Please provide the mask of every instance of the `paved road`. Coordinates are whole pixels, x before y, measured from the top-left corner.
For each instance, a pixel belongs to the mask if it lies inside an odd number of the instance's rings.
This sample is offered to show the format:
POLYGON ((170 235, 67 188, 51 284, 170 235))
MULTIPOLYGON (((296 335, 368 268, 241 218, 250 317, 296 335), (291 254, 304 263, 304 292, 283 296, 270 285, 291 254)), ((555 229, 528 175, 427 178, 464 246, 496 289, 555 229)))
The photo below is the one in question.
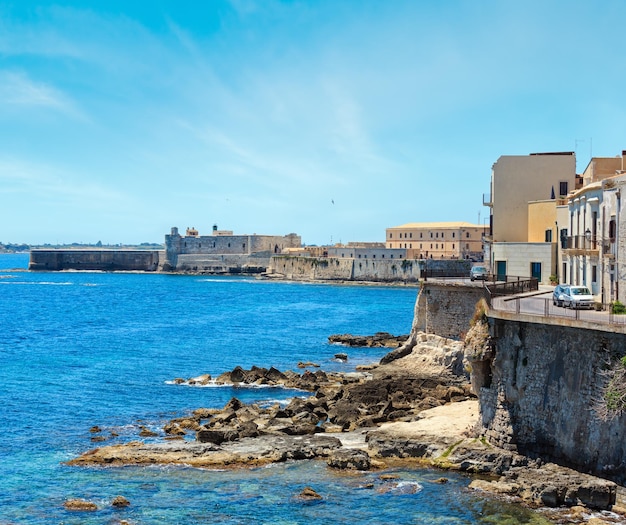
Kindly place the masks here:
POLYGON ((601 311, 582 309, 572 309, 557 306, 553 304, 552 294, 552 290, 540 292, 541 293, 530 296, 519 296, 497 297, 492 300, 492 307, 496 310, 500 310, 547 317, 558 317, 574 319, 591 322, 607 324, 615 324, 626 325, 626 315, 616 315, 610 314, 608 310, 601 311))

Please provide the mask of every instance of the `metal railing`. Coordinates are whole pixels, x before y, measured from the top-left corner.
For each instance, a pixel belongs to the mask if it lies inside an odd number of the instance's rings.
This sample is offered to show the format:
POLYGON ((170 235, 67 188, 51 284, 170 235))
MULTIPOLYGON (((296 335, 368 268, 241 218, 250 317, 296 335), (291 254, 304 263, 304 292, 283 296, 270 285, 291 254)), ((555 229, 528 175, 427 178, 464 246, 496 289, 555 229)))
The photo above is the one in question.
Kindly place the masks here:
POLYGON ((529 277, 509 276, 507 275, 501 276, 496 275, 485 281, 485 286, 491 299, 497 297, 537 291, 538 289, 539 282, 537 278, 529 277))
POLYGON ((575 249, 593 251, 598 250, 602 244, 601 240, 595 236, 578 235, 576 236, 569 236, 562 239, 562 249, 575 249))
POLYGON ((492 298, 490 306, 493 310, 510 312, 518 314, 534 315, 540 317, 549 317, 562 318, 595 323, 605 324, 626 325, 626 314, 617 314, 613 312, 611 304, 601 303, 596 303, 589 309, 575 308, 568 308, 556 305, 552 296, 548 297, 543 296, 525 297, 501 297, 492 298))

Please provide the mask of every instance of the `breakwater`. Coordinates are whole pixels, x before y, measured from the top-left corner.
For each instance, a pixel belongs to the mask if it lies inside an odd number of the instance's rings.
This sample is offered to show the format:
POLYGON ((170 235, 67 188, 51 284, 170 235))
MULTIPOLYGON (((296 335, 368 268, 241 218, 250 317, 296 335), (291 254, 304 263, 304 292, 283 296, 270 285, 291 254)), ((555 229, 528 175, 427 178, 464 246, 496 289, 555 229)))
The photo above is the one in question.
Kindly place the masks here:
POLYGON ((30 255, 29 270, 40 271, 80 270, 91 271, 146 271, 152 272, 159 270, 159 261, 163 259, 162 252, 151 250, 129 250, 121 249, 117 250, 99 249, 32 249, 30 255))

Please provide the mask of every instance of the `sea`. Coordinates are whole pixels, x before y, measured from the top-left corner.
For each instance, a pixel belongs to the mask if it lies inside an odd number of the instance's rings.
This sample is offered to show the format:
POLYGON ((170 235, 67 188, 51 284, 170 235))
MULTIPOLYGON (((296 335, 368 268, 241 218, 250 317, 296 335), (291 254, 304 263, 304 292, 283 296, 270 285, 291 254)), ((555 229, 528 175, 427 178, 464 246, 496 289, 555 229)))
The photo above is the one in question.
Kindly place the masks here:
POLYGON ((252 278, 132 273, 76 272, 27 272, 29 254, 1 254, 0 269, 0 524, 297 524, 362 523, 459 525, 549 523, 543 517, 518 505, 469 490, 470 476, 409 465, 397 466, 385 471, 347 473, 330 470, 323 461, 298 461, 251 469, 215 470, 179 466, 71 467, 64 463, 97 446, 139 440, 161 440, 164 423, 201 407, 220 408, 233 397, 270 406, 307 393, 277 388, 179 385, 173 379, 220 374, 239 365, 247 369, 254 365, 295 371, 300 361, 316 362, 323 370, 353 371, 357 365, 377 362, 386 351, 378 348, 343 348, 328 343, 331 334, 369 335, 382 330, 397 335, 410 332, 417 289, 412 287, 340 285, 265 281, 252 278), (90 512, 65 510, 64 502, 75 497, 96 503, 98 510, 90 512), (313 503, 297 497, 308 486, 323 497, 313 503), (130 506, 118 509, 110 504, 117 495, 129 500, 130 506), (156 438, 140 438, 142 428, 161 434, 156 438), (348 362, 338 362, 333 355, 347 351, 348 362), (95 434, 105 438, 103 443, 93 441, 95 434), (96 425, 102 430, 97 434, 90 431, 96 425), (448 483, 435 483, 444 476, 448 483))

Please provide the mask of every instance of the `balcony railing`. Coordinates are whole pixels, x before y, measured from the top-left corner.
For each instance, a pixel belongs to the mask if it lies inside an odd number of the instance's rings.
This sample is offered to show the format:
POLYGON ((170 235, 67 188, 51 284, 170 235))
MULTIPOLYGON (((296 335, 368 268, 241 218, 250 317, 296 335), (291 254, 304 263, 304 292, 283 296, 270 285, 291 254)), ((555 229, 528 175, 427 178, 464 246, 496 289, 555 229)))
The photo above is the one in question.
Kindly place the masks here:
POLYGON ((483 205, 486 206, 492 206, 493 204, 492 196, 489 192, 489 194, 483 194, 483 205))
POLYGON ((571 236, 565 237, 561 239, 562 243, 562 249, 569 249, 591 251, 597 251, 602 244, 600 239, 594 236, 579 235, 575 236, 571 236))

